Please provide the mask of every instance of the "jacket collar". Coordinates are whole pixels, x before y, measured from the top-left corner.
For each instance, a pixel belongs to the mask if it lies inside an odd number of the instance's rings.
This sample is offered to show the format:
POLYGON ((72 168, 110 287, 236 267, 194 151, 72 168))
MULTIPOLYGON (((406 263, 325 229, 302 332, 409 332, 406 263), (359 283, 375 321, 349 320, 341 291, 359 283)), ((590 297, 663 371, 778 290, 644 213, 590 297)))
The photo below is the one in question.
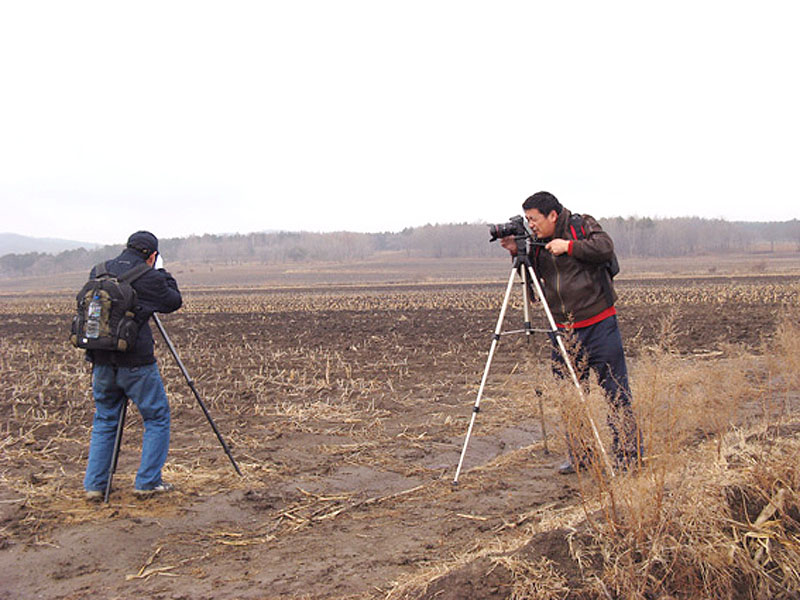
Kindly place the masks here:
POLYGON ((568 230, 568 224, 571 216, 571 212, 567 208, 563 208, 557 219, 553 237, 555 238, 572 239, 568 230))

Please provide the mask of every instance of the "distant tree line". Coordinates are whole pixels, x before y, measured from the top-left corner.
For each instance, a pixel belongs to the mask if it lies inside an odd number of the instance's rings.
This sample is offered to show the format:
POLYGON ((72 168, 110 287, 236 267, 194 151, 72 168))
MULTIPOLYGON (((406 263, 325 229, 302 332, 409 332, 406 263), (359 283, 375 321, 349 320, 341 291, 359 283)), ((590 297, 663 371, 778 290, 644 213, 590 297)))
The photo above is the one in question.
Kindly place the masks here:
MULTIPOLYGON (((288 232, 193 236, 160 240, 160 250, 168 262, 241 263, 283 263, 321 261, 347 262, 366 259, 382 252, 399 252, 409 257, 456 258, 501 256, 505 253, 496 242, 490 244, 487 224, 462 224, 428 225, 405 229, 399 232, 369 233, 337 232, 330 233, 288 232)), ((631 217, 600 219, 601 224, 614 240, 619 257, 676 257, 700 253, 713 254, 743 252, 789 244, 794 249, 800 252, 800 221, 757 223, 691 218, 656 219, 631 217)), ((10 254, 0 257, 0 276, 44 275, 58 272, 86 270, 95 264, 118 254, 124 246, 118 245, 89 250, 81 248, 53 255, 41 253, 10 254)))
POLYGON ((616 252, 622 257, 677 257, 699 253, 720 254, 735 252, 744 252, 760 249, 765 245, 772 251, 778 245, 784 246, 789 245, 800 252, 800 221, 796 219, 783 222, 730 222, 720 219, 680 218, 660 219, 619 217, 600 220, 601 224, 614 240, 616 252))

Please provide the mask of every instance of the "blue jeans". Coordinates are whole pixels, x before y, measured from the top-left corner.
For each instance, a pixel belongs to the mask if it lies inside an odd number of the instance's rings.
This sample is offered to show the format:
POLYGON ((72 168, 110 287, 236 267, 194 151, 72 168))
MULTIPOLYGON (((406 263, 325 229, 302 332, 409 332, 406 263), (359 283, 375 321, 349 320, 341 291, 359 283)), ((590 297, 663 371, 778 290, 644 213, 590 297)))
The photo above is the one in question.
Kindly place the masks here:
MULTIPOLYGON (((600 386, 604 389, 609 406, 608 424, 612 434, 612 451, 618 461, 630 462, 641 457, 643 450, 642 439, 631 404, 631 394, 621 336, 615 314, 593 325, 574 329, 566 334, 565 339, 569 348, 573 343, 577 346, 573 364, 580 379, 585 382, 591 369, 597 373, 600 386)), ((554 372, 561 377, 567 377, 561 354, 553 350, 554 372)), ((574 443, 569 443, 570 448, 575 447, 574 443)))
POLYGON ((152 489, 162 483, 161 472, 168 453, 170 433, 170 411, 167 398, 157 365, 153 363, 149 365, 129 368, 98 364, 94 364, 92 389, 96 408, 94 419, 87 467, 83 487, 88 491, 105 489, 112 460, 117 427, 126 396, 136 405, 143 419, 144 427, 140 467, 135 480, 135 488, 141 490, 152 489))

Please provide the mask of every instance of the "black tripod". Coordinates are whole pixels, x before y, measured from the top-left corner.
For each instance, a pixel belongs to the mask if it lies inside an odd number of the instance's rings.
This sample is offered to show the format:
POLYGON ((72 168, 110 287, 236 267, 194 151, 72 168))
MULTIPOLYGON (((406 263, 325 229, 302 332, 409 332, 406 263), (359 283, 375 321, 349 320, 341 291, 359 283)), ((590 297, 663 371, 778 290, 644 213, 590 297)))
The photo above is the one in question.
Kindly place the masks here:
MULTIPOLYGON (((201 398, 187 370, 181 360, 158 316, 154 313, 152 317, 170 351, 194 395, 217 438, 232 464, 238 475, 242 476, 240 469, 227 445, 216 426, 207 408, 201 398)), ((113 458, 110 467, 103 501, 108 502, 110 494, 112 481, 117 466, 128 403, 129 399, 125 398, 120 409, 120 415, 117 428, 113 452, 113 458)))
MULTIPOLYGON (((586 402, 582 388, 565 345, 562 335, 555 322, 548 304, 545 298, 539 281, 535 274, 529 258, 530 244, 545 245, 539 242, 533 242, 528 235, 516 235, 517 252, 511 270, 505 295, 496 326, 483 375, 479 388, 465 440, 452 485, 457 485, 467 448, 474 426, 493 357, 501 335, 523 332, 530 336, 533 332, 544 332, 553 337, 579 395, 582 405, 586 408, 586 402), (522 281, 525 330, 501 332, 512 289, 518 275, 522 281), (550 329, 540 330, 532 330, 529 307, 531 289, 532 287, 545 312, 550 329)), ((595 441, 603 457, 606 467, 613 478, 614 472, 594 421, 587 409, 587 415, 595 441)))

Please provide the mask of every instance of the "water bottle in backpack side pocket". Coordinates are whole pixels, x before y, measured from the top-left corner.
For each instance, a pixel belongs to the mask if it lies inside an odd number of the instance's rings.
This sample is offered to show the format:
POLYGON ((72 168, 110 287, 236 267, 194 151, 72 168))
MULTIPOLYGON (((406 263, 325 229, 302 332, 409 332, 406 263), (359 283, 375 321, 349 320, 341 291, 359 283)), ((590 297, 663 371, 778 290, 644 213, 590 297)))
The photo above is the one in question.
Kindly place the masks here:
POLYGON ((100 331, 100 318, 102 310, 102 305, 98 294, 96 291, 88 306, 87 312, 86 331, 86 337, 95 339, 99 337, 100 331))

